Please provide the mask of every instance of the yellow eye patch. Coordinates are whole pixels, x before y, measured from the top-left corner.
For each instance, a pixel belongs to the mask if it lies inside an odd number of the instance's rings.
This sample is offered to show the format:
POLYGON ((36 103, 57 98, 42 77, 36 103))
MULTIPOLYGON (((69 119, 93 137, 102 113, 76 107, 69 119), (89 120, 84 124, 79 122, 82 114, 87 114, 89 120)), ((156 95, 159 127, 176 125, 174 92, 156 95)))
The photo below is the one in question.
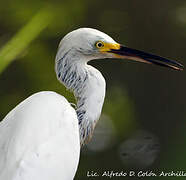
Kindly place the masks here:
POLYGON ((111 50, 112 49, 116 49, 114 50, 120 49, 120 44, 116 43, 107 43, 100 41, 99 41, 95 44, 98 49, 102 52, 106 52, 111 50))

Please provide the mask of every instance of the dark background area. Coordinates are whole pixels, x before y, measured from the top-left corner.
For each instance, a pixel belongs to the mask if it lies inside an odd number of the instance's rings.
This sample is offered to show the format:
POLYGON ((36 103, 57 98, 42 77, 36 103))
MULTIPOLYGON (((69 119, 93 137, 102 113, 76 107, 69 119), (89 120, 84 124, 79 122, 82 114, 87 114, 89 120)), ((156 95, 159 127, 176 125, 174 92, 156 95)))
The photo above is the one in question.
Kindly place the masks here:
MULTIPOLYGON (((108 34, 118 42, 127 46, 170 58, 185 64, 186 50, 185 46, 186 36, 186 1, 182 0, 158 0, 154 1, 144 0, 136 1, 132 0, 104 1, 87 1, 83 0, 77 1, 49 1, 42 3, 35 0, 29 1, 12 0, 1 1, 0 12, 0 53, 3 48, 16 34, 21 29, 31 20, 33 16, 46 7, 51 7, 55 10, 49 13, 55 14, 55 18, 51 22, 42 32, 38 34, 29 45, 15 57, 10 65, 3 69, 0 75, 0 118, 3 119, 5 115, 19 103, 33 93, 43 90, 50 90, 55 91, 65 96, 70 102, 74 101, 73 95, 64 88, 56 79, 54 69, 54 61, 59 41, 64 35, 73 30, 80 27, 91 27, 102 31, 108 34)), ((158 139, 160 150, 156 155, 153 162, 148 165, 148 167, 138 166, 137 171, 140 169, 159 172, 182 171, 186 170, 186 146, 185 135, 186 128, 185 113, 186 107, 185 96, 186 88, 185 82, 186 71, 180 72, 156 66, 116 59, 110 60, 98 60, 89 63, 102 72, 107 82, 107 93, 103 110, 103 114, 98 125, 99 130, 95 132, 95 136, 90 145, 83 147, 78 170, 75 179, 94 179, 92 178, 87 178, 87 171, 96 171, 100 173, 108 170, 119 171, 133 170, 135 167, 128 167, 123 163, 118 150, 122 143, 128 139, 139 130, 151 133, 158 139), (101 124, 102 118, 104 123, 101 124)), ((180 177, 173 177, 170 179, 183 179, 180 177)), ((96 179, 107 179, 109 178, 97 177, 96 179)), ((162 177, 150 177, 154 180, 162 177)), ((121 177, 116 177, 112 179, 121 179, 121 177)), ((150 158, 144 157, 142 161, 150 158)), ((130 179, 130 177, 122 177, 125 179, 130 179)), ((39 26, 39 23, 34 26, 39 26)))

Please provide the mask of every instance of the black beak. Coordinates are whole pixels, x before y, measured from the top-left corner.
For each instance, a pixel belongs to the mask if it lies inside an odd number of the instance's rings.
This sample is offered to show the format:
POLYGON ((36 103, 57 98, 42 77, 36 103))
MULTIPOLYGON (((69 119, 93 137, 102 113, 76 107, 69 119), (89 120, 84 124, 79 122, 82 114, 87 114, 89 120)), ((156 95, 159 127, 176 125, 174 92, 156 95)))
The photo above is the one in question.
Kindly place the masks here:
POLYGON ((109 52, 116 54, 118 58, 124 58, 137 61, 143 62, 151 64, 154 64, 162 66, 171 68, 177 70, 183 70, 184 68, 185 67, 181 64, 173 60, 172 60, 148 53, 138 50, 126 47, 122 45, 120 45, 120 49, 111 49, 109 52))

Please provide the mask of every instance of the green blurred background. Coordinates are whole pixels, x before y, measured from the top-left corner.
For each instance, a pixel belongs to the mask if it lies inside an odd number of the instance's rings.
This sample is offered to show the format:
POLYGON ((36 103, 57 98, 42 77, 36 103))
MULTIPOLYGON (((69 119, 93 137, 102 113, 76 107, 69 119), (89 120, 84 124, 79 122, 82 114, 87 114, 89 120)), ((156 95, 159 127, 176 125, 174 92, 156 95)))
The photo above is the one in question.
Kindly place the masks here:
MULTIPOLYGON (((0 12, 0 88, 0 118, 3 119, 7 113, 19 103, 33 93, 44 90, 50 90, 55 91, 65 96, 70 102, 74 102, 73 95, 67 91, 57 80, 54 70, 54 61, 59 41, 64 35, 73 30, 80 27, 90 27, 98 29, 110 35, 117 41, 128 46, 177 60, 184 64, 186 55, 186 1, 182 0, 158 0, 154 1, 144 0, 137 1, 131 0, 104 1, 96 0, 92 1, 80 0, 61 1, 57 0, 43 2, 35 0, 30 1, 22 0, 8 0, 1 1, 0 12)), ((135 167, 128 167, 122 160, 119 149, 122 143, 140 130, 153 134, 159 141, 160 150, 153 162, 146 169, 142 166, 136 169, 140 169, 157 171, 186 171, 186 112, 185 114, 186 106, 186 87, 185 80, 186 72, 180 72, 156 66, 122 60, 99 60, 89 63, 102 72, 107 82, 107 93, 102 116, 99 122, 94 138, 90 144, 82 149, 80 161, 75 180, 92 179, 87 177, 87 171, 95 171, 101 173, 107 170, 122 171, 129 170, 133 170, 135 167)), ((173 177, 170 179, 185 179, 180 177, 173 177)), ((96 179, 107 179, 109 178, 97 177, 96 179)), ((162 179, 160 177, 150 178, 153 179, 162 179)), ((128 177, 122 177, 125 179, 131 179, 128 177)), ((122 179, 118 177, 112 179, 122 179)))

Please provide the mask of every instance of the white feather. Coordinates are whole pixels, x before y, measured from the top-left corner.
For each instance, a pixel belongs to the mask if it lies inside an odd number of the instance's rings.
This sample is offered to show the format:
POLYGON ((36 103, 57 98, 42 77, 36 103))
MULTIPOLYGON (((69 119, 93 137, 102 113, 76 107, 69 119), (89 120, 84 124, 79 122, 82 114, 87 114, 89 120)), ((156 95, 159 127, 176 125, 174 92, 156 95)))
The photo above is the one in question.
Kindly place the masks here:
POLYGON ((80 148, 78 122, 76 113, 64 97, 54 92, 40 92, 29 97, 21 103, 8 114, 0 125, 0 179, 5 180, 53 180, 51 179, 60 180, 68 180, 73 179, 78 165, 80 148))

